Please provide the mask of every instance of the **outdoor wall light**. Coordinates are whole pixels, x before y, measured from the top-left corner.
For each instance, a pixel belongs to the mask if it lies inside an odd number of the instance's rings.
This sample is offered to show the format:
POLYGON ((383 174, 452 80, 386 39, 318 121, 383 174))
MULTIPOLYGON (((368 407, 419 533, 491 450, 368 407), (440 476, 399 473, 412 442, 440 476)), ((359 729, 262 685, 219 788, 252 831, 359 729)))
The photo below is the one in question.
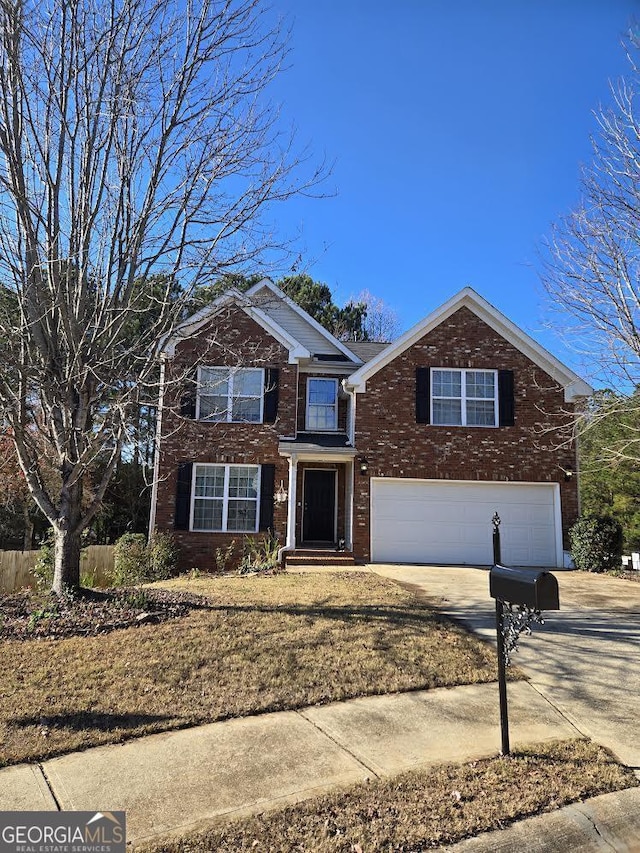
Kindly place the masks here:
POLYGON ((282 479, 280 484, 274 495, 275 502, 279 504, 285 503, 288 498, 288 493, 284 487, 282 479))
POLYGON ((567 482, 571 481, 574 476, 574 472, 572 468, 570 467, 569 467, 565 469, 560 469, 562 470, 564 474, 564 478, 567 482))
POLYGON ((360 473, 361 475, 365 475, 368 471, 368 461, 366 457, 362 457, 360 460, 360 473))

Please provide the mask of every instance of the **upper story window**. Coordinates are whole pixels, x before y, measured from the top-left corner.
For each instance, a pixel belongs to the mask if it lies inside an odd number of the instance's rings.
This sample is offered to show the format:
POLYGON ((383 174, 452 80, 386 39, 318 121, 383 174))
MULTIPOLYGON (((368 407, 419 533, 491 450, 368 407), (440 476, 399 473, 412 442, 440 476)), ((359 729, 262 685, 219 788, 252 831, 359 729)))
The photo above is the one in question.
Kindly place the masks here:
POLYGON ((264 371, 260 368, 200 367, 199 372, 197 407, 196 418, 205 420, 227 422, 245 422, 258 423, 263 421, 263 405, 264 371))
POLYGON ((310 431, 326 431, 337 430, 337 411, 338 379, 316 378, 310 377, 307 381, 306 429, 310 431))
POLYGON ((431 372, 431 423, 435 425, 460 426, 497 426, 499 422, 497 370, 462 370, 435 368, 431 372))

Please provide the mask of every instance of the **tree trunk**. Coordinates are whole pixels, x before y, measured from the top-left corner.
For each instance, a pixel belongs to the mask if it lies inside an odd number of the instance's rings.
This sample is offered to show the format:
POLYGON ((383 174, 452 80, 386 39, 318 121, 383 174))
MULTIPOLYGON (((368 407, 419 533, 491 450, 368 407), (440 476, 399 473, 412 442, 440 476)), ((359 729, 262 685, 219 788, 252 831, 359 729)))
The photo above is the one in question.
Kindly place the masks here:
MULTIPOLYGON (((80 522, 82 511, 82 485, 80 481, 72 485, 64 484, 61 493, 61 510, 58 520, 53 524, 54 536, 54 575, 52 587, 52 591, 59 595, 76 592, 80 585, 80 571, 81 537, 82 529, 80 522)), ((68 471, 63 466, 63 484, 68 471)))
POLYGON ((54 575, 52 589, 57 595, 76 591, 80 585, 81 532, 55 526, 54 531, 54 575))

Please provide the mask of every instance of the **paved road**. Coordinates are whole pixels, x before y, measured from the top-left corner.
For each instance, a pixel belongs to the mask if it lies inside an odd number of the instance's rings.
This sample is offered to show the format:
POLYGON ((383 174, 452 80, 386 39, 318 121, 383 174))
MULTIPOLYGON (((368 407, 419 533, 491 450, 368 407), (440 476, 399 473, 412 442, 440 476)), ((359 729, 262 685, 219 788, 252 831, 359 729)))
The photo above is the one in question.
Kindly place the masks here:
MULTIPOLYGON (((640 583, 584 573, 557 571, 561 611, 545 614, 545 625, 533 625, 533 635, 521 637, 520 647, 513 657, 514 662, 526 672, 532 685, 570 720, 585 735, 613 750, 625 764, 640 770, 640 583)), ((415 586, 432 602, 454 617, 463 621, 480 634, 495 641, 494 603, 488 592, 488 569, 473 568, 375 565, 370 567, 378 573, 415 586)))

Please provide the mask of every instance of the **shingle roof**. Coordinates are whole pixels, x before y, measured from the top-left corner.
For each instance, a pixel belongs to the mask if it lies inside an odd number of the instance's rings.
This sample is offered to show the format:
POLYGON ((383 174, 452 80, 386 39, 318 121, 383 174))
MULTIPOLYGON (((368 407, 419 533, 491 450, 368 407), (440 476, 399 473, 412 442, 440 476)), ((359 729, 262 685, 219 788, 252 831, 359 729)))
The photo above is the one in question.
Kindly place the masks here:
POLYGON ((390 342, 373 342, 363 341, 361 342, 348 342, 349 349, 365 363, 372 359, 385 349, 390 346, 390 342))

